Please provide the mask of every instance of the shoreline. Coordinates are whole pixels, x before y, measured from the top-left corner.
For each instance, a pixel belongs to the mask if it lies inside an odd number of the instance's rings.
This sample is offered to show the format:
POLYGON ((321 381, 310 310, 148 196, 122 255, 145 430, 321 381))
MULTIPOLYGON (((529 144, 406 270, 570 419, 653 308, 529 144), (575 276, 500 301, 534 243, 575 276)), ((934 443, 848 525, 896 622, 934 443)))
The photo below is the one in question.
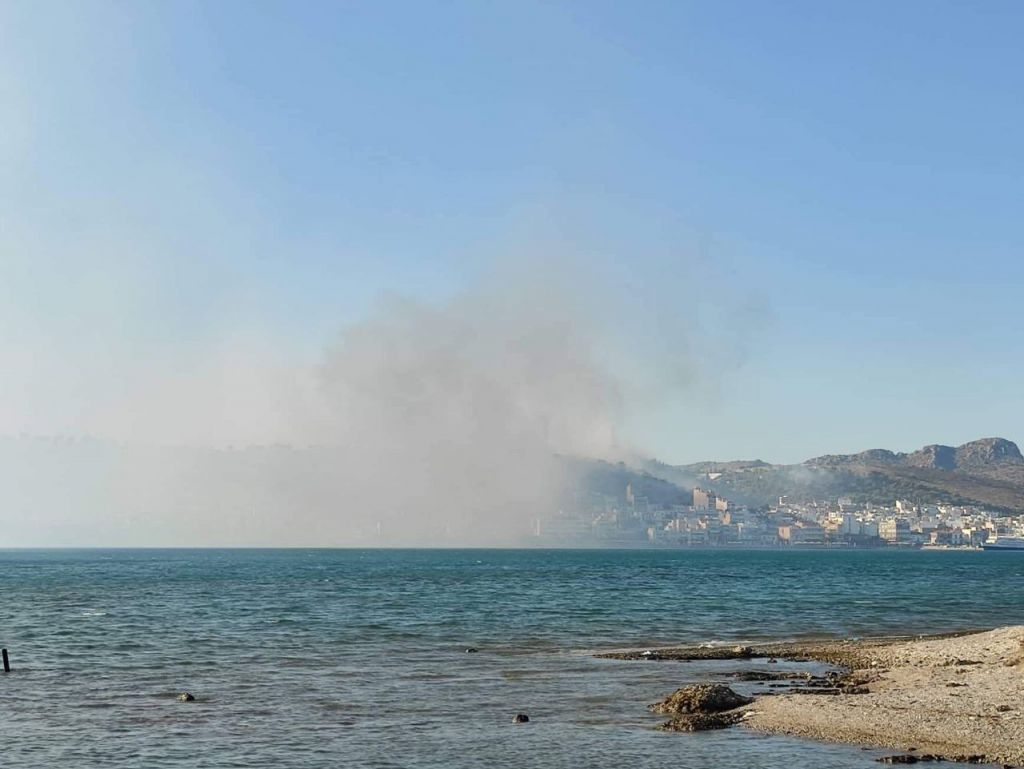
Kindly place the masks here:
POLYGON ((1024 766, 1024 626, 1011 626, 988 630, 970 630, 940 635, 808 640, 737 646, 691 646, 603 653, 597 657, 622 660, 673 661, 731 659, 763 662, 767 658, 783 661, 819 661, 843 668, 845 680, 856 686, 838 686, 826 691, 791 690, 756 695, 753 702, 735 710, 733 721, 755 731, 898 750, 908 753, 908 764, 923 760, 952 760, 1024 766))

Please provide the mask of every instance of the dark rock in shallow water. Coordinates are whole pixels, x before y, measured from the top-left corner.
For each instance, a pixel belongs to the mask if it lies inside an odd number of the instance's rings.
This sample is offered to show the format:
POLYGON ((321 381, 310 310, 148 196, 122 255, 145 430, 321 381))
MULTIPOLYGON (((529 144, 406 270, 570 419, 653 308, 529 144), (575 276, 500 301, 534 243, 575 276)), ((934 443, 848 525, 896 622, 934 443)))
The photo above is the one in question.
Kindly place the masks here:
POLYGON ((876 762, 888 764, 912 764, 920 762, 940 762, 945 759, 941 756, 926 754, 917 755, 909 754, 904 754, 887 756, 876 759, 876 762))
POLYGON ((697 713, 681 715, 660 725, 658 730, 669 731, 689 732, 720 729, 729 727, 740 721, 744 715, 740 712, 726 712, 724 713, 697 713))
POLYGON ((528 723, 530 720, 529 715, 520 713, 515 715, 513 719, 513 723, 518 723, 516 724, 524 723, 528 723))
POLYGON ((184 692, 177 696, 178 701, 186 702, 190 702, 195 700, 195 696, 188 692, 184 692))
POLYGON ((719 684, 696 684, 681 688, 662 701, 651 706, 651 710, 656 713, 677 715, 717 713, 730 710, 753 702, 752 698, 740 695, 727 686, 719 684))
POLYGON ((769 681, 810 679, 810 673, 798 671, 776 671, 772 672, 760 671, 751 671, 739 671, 728 674, 733 678, 740 681, 769 681))

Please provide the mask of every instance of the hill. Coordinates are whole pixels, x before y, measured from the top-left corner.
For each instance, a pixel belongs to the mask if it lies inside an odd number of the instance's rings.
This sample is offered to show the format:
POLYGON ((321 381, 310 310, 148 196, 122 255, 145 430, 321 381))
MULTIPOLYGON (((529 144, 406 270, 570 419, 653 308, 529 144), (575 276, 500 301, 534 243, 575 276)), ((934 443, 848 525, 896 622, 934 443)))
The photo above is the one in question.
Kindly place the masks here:
POLYGON ((674 467, 651 461, 644 466, 647 471, 677 483, 699 484, 738 502, 758 506, 774 503, 783 495, 795 500, 821 499, 848 496, 858 502, 891 503, 896 499, 907 499, 918 503, 933 502, 980 505, 998 511, 1024 513, 1024 457, 1015 443, 1003 438, 984 438, 955 447, 936 443, 906 454, 885 449, 871 449, 856 454, 820 456, 796 465, 775 465, 760 461, 704 462, 674 467))

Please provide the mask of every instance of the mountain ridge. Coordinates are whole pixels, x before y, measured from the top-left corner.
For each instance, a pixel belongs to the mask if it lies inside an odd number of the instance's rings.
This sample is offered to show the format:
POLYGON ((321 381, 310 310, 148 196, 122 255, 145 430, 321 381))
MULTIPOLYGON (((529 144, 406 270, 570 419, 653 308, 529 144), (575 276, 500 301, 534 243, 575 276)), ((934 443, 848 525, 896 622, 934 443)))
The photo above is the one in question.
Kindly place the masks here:
POLYGON ((1024 513, 1024 456, 1015 442, 999 437, 988 437, 955 446, 930 444, 912 452, 899 452, 877 448, 850 454, 822 455, 798 464, 773 464, 758 460, 735 460, 723 462, 702 462, 673 466, 653 460, 642 465, 647 472, 679 484, 700 485, 739 503, 762 506, 774 503, 782 496, 808 500, 849 496, 856 501, 887 505, 898 499, 908 499, 921 503, 935 502, 983 506, 999 512, 1024 513))
POLYGON ((819 465, 832 466, 840 464, 871 463, 901 464, 905 466, 951 470, 974 469, 986 469, 993 465, 1024 465, 1024 459, 1017 444, 1005 438, 994 437, 974 440, 956 447, 942 444, 931 444, 909 453, 896 452, 886 449, 872 449, 849 455, 826 455, 807 460, 803 464, 812 466, 819 465))

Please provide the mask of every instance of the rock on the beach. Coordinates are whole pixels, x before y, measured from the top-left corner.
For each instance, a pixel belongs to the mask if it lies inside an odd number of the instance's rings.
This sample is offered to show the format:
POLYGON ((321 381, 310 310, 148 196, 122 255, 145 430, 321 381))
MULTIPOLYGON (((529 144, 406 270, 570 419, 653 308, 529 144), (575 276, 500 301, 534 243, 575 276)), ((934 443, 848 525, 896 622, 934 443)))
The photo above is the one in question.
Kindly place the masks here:
POLYGON ((530 720, 529 715, 520 713, 515 715, 512 722, 518 724, 523 723, 528 723, 530 720))
POLYGON ((677 715, 721 713, 751 703, 754 699, 738 694, 727 686, 719 684, 696 684, 680 688, 661 702, 652 705, 651 710, 656 713, 677 715))
POLYGON ((186 702, 190 702, 195 700, 195 696, 188 692, 184 692, 179 694, 177 698, 179 701, 186 702))
POLYGON ((742 719, 742 712, 728 712, 726 713, 697 713, 681 715, 658 726, 658 730, 688 732, 721 729, 731 726, 742 719))

